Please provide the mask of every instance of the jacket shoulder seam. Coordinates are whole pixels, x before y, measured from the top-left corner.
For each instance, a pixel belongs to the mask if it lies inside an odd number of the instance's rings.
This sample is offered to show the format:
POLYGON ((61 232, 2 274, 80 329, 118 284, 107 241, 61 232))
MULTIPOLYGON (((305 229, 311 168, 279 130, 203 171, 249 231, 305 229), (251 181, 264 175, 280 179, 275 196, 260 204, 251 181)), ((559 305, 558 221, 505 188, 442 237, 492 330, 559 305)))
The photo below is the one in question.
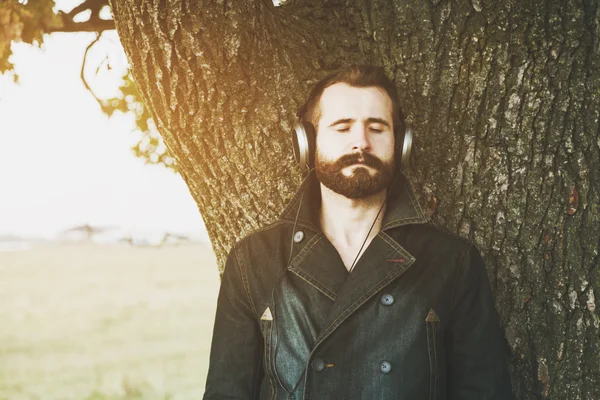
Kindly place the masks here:
POLYGON ((257 315, 256 308, 252 299, 249 288, 248 279, 247 268, 245 260, 239 250, 239 246, 235 245, 233 249, 239 269, 242 280, 242 284, 245 292, 248 298, 252 311, 255 316, 257 315))
POLYGON ((455 275, 453 288, 451 300, 449 309, 451 314, 453 313, 458 290, 459 283, 461 278, 466 272, 466 262, 470 253, 471 249, 474 244, 473 242, 467 239, 461 237, 457 235, 459 237, 463 239, 466 243, 468 245, 463 255, 460 259, 455 275))
POLYGON ((245 257, 244 257, 242 248, 253 235, 272 229, 283 223, 281 220, 277 220, 263 227, 255 229, 234 244, 233 249, 239 268, 244 290, 249 301, 252 311, 255 316, 259 317, 251 294, 248 276, 248 264, 245 257))

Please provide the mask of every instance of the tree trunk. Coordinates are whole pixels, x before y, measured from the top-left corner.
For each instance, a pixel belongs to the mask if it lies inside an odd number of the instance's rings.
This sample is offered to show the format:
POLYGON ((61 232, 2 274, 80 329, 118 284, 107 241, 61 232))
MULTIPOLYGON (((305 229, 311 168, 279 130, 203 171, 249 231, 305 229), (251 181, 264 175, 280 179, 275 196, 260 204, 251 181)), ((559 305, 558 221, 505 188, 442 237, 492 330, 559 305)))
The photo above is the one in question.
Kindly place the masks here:
POLYGON ((296 110, 315 81, 349 63, 381 64, 397 84, 405 113, 416 128, 411 179, 435 223, 474 241, 482 251, 511 353, 510 362, 514 388, 519 399, 600 399, 600 322, 594 299, 599 295, 600 199, 600 70, 599 66, 600 8, 596 1, 508 1, 382 0, 347 2, 338 1, 290 0, 276 8, 271 1, 113 0, 111 5, 120 38, 130 60, 134 78, 204 218, 221 269, 230 246, 248 233, 275 220, 303 177, 293 161, 289 132, 296 110))

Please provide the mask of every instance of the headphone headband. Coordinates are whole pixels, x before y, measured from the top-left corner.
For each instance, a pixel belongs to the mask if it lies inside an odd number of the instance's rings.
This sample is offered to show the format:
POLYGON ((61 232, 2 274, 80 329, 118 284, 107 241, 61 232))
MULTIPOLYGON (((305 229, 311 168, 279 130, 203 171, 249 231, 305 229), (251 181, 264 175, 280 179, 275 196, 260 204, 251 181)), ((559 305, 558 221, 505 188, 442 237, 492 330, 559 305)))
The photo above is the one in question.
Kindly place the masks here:
POLYGON ((297 118, 302 119, 303 119, 304 116, 306 112, 307 106, 307 102, 303 103, 298 109, 296 113, 297 118))

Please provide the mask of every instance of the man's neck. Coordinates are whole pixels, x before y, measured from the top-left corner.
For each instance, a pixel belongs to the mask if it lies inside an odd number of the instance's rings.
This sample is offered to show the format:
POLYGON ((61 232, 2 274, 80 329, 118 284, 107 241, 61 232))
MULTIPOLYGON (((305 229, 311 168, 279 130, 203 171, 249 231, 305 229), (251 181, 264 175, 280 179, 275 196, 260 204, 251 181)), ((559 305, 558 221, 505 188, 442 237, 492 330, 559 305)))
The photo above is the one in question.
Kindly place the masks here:
MULTIPOLYGON (((322 231, 325 235, 335 246, 347 249, 360 247, 365 239, 386 197, 386 191, 385 189, 378 193, 366 198, 358 199, 350 199, 334 192, 321 184, 321 207, 319 211, 319 217, 322 231)), ((369 238, 368 243, 378 233, 381 228, 386 206, 384 206, 369 234, 369 238)))

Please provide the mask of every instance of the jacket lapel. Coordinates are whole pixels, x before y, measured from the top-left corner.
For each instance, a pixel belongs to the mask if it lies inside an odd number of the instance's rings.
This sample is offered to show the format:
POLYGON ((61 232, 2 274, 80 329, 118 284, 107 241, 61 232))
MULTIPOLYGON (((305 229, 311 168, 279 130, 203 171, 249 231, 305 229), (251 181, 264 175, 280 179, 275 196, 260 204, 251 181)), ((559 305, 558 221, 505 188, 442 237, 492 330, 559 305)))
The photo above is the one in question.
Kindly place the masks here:
POLYGON ((283 212, 280 219, 293 224, 298 215, 297 225, 317 232, 304 246, 294 258, 289 269, 335 302, 315 343, 314 349, 342 323, 350 315, 380 290, 407 270, 417 259, 390 236, 385 232, 394 228, 409 224, 423 224, 429 221, 419 204, 408 179, 400 172, 390 189, 381 229, 361 256, 352 272, 348 273, 335 247, 329 242, 320 229, 318 214, 320 203, 320 187, 313 170, 306 178, 297 192, 283 212))
POLYGON ((374 295, 404 272, 416 261, 415 257, 400 245, 384 231, 380 231, 377 236, 373 239, 363 254, 339 291, 336 300, 324 325, 324 329, 319 333, 315 347, 334 331, 343 321, 374 295))
POLYGON ((331 300, 336 301, 338 293, 349 275, 338 253, 335 248, 322 232, 320 232, 309 240, 299 253, 294 258, 290 264, 290 271, 297 275, 315 288, 321 292, 331 300))

